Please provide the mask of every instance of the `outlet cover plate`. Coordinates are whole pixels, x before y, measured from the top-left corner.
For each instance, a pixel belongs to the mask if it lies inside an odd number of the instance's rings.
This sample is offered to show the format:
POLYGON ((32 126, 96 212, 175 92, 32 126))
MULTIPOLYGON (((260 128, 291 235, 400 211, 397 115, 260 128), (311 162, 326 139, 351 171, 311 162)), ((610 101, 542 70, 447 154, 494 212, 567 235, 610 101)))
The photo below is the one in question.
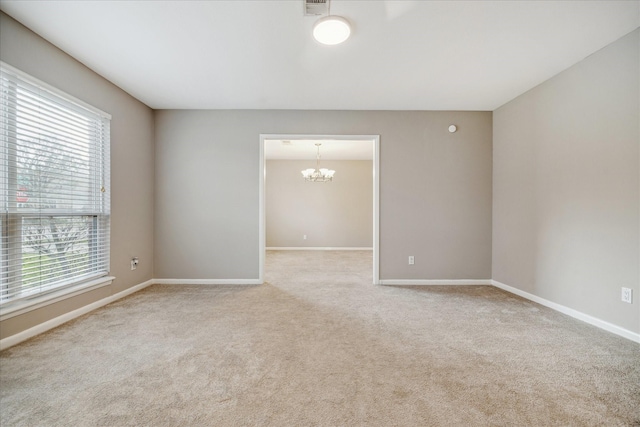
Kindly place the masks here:
POLYGON ((621 300, 624 302, 632 304, 632 289, 623 287, 621 293, 621 300))

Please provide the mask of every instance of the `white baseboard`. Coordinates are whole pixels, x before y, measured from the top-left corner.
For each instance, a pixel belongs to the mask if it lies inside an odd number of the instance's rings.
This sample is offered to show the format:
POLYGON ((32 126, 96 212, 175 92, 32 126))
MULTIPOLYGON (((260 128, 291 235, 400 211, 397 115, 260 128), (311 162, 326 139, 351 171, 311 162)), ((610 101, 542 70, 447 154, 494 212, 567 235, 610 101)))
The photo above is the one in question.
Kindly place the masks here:
POLYGON ((259 285, 263 284, 263 281, 256 279, 153 279, 154 284, 177 285, 259 285))
POLYGON ((54 328, 103 306, 143 289, 155 283, 152 279, 129 288, 118 293, 102 299, 42 323, 23 331, 0 340, 0 350, 3 350, 54 328))
POLYGON ((505 284, 498 281, 492 280, 493 286, 522 297, 577 319, 630 340, 640 343, 640 334, 628 330, 618 326, 570 308, 553 302, 529 293, 505 284))
POLYGON ((489 279, 467 279, 445 280, 434 280, 412 279, 386 279, 378 281, 380 285, 390 285, 394 286, 413 285, 437 286, 444 285, 453 285, 457 286, 466 285, 492 285, 492 281, 489 279))
POLYGON ((266 250, 283 251, 306 250, 314 250, 349 251, 363 250, 364 251, 373 251, 373 247, 266 247, 266 250))
MULTIPOLYGON (((263 283, 258 279, 152 279, 85 306, 42 323, 19 333, 0 340, 0 350, 3 350, 54 328, 103 306, 141 290, 153 284, 191 284, 214 285, 224 284, 229 285, 258 285, 263 283)), ((570 308, 553 302, 497 281, 485 279, 479 280, 438 280, 392 279, 379 281, 380 285, 491 285, 542 305, 632 341, 640 343, 640 334, 628 330, 618 326, 570 308)))

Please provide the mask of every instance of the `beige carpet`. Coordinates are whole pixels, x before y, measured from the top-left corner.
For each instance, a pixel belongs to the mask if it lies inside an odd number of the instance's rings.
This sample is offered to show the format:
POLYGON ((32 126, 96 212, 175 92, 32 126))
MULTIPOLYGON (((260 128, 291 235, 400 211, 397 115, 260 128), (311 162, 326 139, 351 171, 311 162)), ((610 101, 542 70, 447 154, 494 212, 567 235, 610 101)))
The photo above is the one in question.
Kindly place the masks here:
POLYGON ((631 342, 492 287, 484 286, 442 287, 384 287, 371 285, 371 252, 317 252, 271 252, 267 254, 267 284, 260 286, 170 286, 156 285, 31 340, 0 353, 1 426, 305 426, 312 425, 341 426, 640 426, 640 345, 631 342))

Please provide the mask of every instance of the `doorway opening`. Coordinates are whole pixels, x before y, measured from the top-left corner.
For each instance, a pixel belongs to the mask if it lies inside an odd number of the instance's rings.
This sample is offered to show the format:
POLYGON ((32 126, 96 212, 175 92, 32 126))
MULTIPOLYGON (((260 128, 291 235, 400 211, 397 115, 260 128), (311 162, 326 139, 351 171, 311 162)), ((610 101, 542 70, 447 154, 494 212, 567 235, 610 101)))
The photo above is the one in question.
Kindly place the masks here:
MULTIPOLYGON (((275 156, 284 159, 303 159, 311 166, 315 165, 316 144, 320 143, 321 162, 332 159, 355 159, 364 155, 363 150, 367 150, 371 163, 372 207, 372 241, 373 263, 373 284, 379 284, 379 149, 380 135, 310 135, 260 134, 259 207, 259 282, 264 283, 265 274, 266 234, 266 174, 268 157, 274 158, 274 150, 278 152, 275 156), (309 148, 313 150, 311 158, 309 148)), ((296 175, 291 176, 292 180, 305 180, 299 171, 296 175)), ((311 185, 330 185, 333 183, 307 183, 311 185)), ((339 179, 340 171, 336 170, 335 180, 339 179)), ((299 238, 305 238, 304 234, 299 238)), ((336 251, 341 247, 335 247, 336 251)))

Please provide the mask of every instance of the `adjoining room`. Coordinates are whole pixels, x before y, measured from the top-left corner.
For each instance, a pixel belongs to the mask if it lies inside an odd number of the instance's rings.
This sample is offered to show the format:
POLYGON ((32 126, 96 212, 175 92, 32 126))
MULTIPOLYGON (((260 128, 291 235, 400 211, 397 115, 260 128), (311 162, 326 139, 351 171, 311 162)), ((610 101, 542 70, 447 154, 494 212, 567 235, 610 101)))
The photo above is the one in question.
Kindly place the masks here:
POLYGON ((264 240, 267 251, 344 251, 351 250, 368 251, 373 263, 373 283, 377 284, 378 248, 374 245, 378 241, 379 189, 377 165, 378 136, 358 140, 351 136, 286 136, 280 138, 261 136, 261 142, 264 146, 264 192, 263 206, 261 210, 264 214, 264 240))

